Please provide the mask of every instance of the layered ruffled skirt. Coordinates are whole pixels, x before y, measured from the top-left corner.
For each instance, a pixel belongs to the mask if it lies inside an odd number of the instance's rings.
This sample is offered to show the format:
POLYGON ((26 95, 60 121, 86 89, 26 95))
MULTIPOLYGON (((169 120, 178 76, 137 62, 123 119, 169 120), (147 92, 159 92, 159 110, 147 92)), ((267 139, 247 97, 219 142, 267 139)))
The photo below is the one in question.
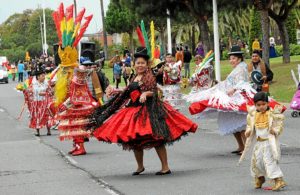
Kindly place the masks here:
POLYGON ((165 118, 160 120, 164 120, 169 129, 170 137, 169 139, 165 139, 164 137, 160 136, 156 136, 153 132, 152 126, 150 121, 150 117, 146 106, 128 107, 123 108, 107 120, 99 127, 94 131, 94 136, 100 141, 112 143, 117 143, 122 144, 124 149, 144 149, 156 147, 165 144, 171 144, 175 141, 179 140, 181 136, 185 135, 189 132, 195 132, 198 126, 190 120, 180 113, 174 109, 167 103, 163 103, 166 114, 165 118))

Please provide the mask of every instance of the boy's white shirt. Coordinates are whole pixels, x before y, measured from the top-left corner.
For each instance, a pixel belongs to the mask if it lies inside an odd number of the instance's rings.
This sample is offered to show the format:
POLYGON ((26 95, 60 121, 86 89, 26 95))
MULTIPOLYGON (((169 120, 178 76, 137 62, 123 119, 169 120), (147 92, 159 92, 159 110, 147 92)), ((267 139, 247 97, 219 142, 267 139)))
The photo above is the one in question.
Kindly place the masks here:
MULTIPOLYGON (((269 143, 270 143, 273 156, 276 161, 280 161, 280 147, 278 139, 278 137, 282 131, 283 127, 284 116, 281 112, 283 108, 284 107, 280 105, 276 105, 274 109, 270 109, 269 116, 268 115, 269 121, 269 125, 268 130, 273 129, 274 133, 275 132, 276 136, 273 135, 269 133, 268 138, 269 143)), ((256 110, 255 106, 248 106, 247 108, 248 112, 247 119, 247 123, 246 132, 251 132, 250 136, 247 139, 245 145, 244 151, 239 160, 239 164, 244 160, 247 153, 251 147, 256 141, 255 121, 255 118, 256 110)))

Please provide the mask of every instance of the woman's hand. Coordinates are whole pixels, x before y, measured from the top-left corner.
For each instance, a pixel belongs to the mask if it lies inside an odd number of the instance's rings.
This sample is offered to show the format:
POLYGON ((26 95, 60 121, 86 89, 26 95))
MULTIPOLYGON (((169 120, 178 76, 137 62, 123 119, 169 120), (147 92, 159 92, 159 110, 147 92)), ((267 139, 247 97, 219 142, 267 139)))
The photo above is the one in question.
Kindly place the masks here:
POLYGON ((246 138, 250 137, 251 133, 251 131, 247 131, 246 130, 245 135, 246 138))
POLYGON ((270 130, 270 134, 271 134, 275 136, 277 135, 275 131, 272 129, 270 130))
POLYGON ((122 92, 122 90, 118 89, 116 89, 110 85, 106 88, 105 92, 108 97, 115 95, 122 92))
POLYGON ((235 92, 237 90, 234 89, 230 89, 232 90, 227 91, 227 95, 230 96, 232 96, 235 92))
POLYGON ((267 76, 264 76, 260 79, 263 80, 265 81, 267 78, 267 76))
POLYGON ((40 91, 39 96, 45 96, 46 94, 46 92, 41 92, 40 91))
POLYGON ((140 97, 139 101, 141 102, 139 103, 143 103, 146 102, 147 98, 147 92, 143 92, 140 97))

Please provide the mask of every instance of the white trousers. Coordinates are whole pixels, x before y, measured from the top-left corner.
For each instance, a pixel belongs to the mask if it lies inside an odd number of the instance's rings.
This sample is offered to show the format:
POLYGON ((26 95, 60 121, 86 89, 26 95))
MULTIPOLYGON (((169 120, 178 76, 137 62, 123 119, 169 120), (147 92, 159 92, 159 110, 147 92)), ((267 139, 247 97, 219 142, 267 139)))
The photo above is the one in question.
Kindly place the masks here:
POLYGON ((278 162, 274 159, 269 141, 265 141, 261 142, 257 141, 253 151, 251 163, 251 175, 254 177, 258 177, 265 176, 271 179, 280 178, 278 177, 283 177, 283 174, 279 166, 278 162))

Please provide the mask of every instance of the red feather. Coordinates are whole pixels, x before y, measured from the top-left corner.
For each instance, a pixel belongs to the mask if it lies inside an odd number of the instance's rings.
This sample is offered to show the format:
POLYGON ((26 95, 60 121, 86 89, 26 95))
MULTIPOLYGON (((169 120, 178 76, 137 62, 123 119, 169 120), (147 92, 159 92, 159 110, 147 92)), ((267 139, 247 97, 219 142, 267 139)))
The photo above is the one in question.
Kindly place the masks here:
POLYGON ((57 11, 55 11, 52 13, 52 17, 56 27, 56 31, 59 39, 59 44, 63 43, 62 42, 62 39, 60 27, 59 14, 57 11))
POLYGON ((140 27, 137 27, 136 30, 140 44, 141 44, 141 46, 145 47, 145 41, 141 30, 140 27))
POLYGON ((82 37, 88 26, 93 16, 94 15, 90 15, 90 16, 85 17, 85 21, 86 20, 84 24, 82 26, 79 33, 76 38, 73 44, 73 45, 75 48, 82 37))
POLYGON ((59 17, 59 22, 60 20, 61 22, 64 17, 64 7, 63 3, 61 3, 58 9, 59 17))
POLYGON ((73 14, 74 6, 73 4, 71 5, 70 6, 66 8, 66 19, 67 21, 72 18, 73 18, 73 14))
POLYGON ((83 8, 77 15, 76 19, 75 20, 75 24, 80 23, 81 23, 81 21, 85 12, 85 8, 83 8))

